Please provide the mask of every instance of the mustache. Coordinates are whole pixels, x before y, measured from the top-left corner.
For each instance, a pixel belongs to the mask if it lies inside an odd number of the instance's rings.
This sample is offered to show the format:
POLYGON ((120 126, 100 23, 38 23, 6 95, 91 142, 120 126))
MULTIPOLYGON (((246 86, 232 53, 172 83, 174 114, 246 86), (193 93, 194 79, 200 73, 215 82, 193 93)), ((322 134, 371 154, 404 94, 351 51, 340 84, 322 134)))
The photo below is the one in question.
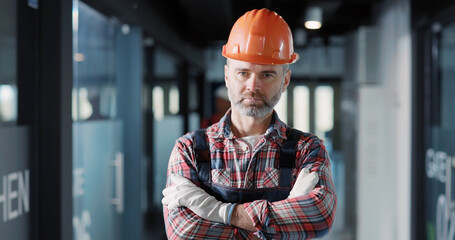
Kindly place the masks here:
POLYGON ((249 92, 240 96, 242 96, 242 98, 240 99, 244 100, 246 98, 258 98, 264 101, 266 100, 266 99, 265 95, 259 92, 249 92))

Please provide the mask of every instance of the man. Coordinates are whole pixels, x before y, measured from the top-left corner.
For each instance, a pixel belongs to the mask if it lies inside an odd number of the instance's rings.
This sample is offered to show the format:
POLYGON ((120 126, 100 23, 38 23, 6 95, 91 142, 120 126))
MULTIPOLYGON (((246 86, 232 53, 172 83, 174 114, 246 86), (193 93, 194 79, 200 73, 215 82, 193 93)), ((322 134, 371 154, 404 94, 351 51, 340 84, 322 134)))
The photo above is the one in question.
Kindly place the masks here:
POLYGON ((321 140, 313 135, 295 130, 281 122, 273 108, 289 85, 291 73, 287 66, 299 58, 293 50, 292 34, 286 22, 276 13, 265 9, 249 11, 236 21, 232 29, 227 43, 223 48, 223 55, 228 59, 225 68, 225 81, 232 107, 219 122, 205 129, 188 134, 177 140, 169 162, 167 188, 163 190, 163 204, 167 236, 171 239, 304 239, 319 237, 327 234, 333 222, 336 206, 336 198, 331 173, 329 157, 321 140))

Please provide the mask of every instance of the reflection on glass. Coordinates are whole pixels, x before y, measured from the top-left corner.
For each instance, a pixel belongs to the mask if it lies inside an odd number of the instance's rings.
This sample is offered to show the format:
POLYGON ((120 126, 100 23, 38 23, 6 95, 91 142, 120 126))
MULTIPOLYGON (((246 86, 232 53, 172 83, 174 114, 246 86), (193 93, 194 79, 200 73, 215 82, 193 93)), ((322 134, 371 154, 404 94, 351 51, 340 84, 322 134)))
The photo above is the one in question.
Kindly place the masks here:
POLYGON ((455 84, 455 23, 452 23, 445 28, 442 34, 441 49, 441 105, 441 127, 443 128, 455 130, 455 112, 453 107, 453 103, 455 103, 455 93, 454 95, 455 84))
POLYGON ((332 86, 320 86, 315 89, 315 124, 316 128, 314 133, 321 138, 324 139, 326 138, 326 134, 333 129, 334 121, 334 103, 333 105, 334 99, 334 92, 332 86))
POLYGON ((432 54, 439 55, 439 62, 434 67, 434 71, 438 71, 439 76, 431 79, 433 90, 441 94, 435 94, 432 98, 425 99, 425 102, 430 102, 436 106, 425 114, 429 116, 437 113, 441 120, 427 125, 425 130, 429 132, 425 139, 425 172, 426 176, 425 185, 425 218, 427 239, 455 239, 455 198, 453 193, 455 184, 455 150, 454 146, 455 140, 455 108, 453 107, 455 100, 455 22, 444 26, 440 34, 440 45, 432 54))
POLYGON ((281 120, 286 123, 287 123, 287 91, 283 92, 279 101, 275 107, 275 111, 276 111, 280 119, 281 120))
POLYGON ((0 3, 0 124, 3 122, 14 123, 17 119, 17 98, 16 77, 17 79, 16 66, 17 50, 16 27, 17 23, 16 16, 16 0, 2 0, 0 3))
POLYGON ((300 130, 305 132, 309 132, 310 131, 309 104, 310 96, 309 92, 309 88, 306 86, 296 86, 293 90, 293 121, 294 125, 293 127, 300 130))
POLYGON ((0 85, 0 122, 11 122, 16 120, 17 118, 17 91, 16 86, 12 85, 0 85))
POLYGON ((73 104, 77 103, 78 107, 79 108, 73 108, 73 120, 86 120, 92 115, 93 111, 92 106, 89 101, 88 96, 88 92, 86 88, 81 88, 79 89, 73 89, 73 104), (77 101, 79 102, 74 102, 77 101))
POLYGON ((73 193, 73 216, 72 223, 74 240, 88 239, 108 239, 117 240, 121 238, 121 219, 120 214, 123 210, 123 165, 124 161, 123 140, 123 119, 117 119, 117 79, 115 74, 116 66, 116 36, 119 31, 115 21, 102 14, 81 1, 75 0, 73 4, 73 69, 72 116, 74 121, 72 125, 73 141, 73 193))
POLYGON ((152 92, 153 100, 153 111, 155 120, 158 121, 162 120, 164 117, 164 92, 162 87, 158 86, 154 87, 152 92))
POLYGON ((117 113, 115 67, 115 35, 117 30, 114 22, 110 19, 79 1, 74 1, 72 14, 73 18, 73 59, 74 75, 73 108, 72 113, 74 121, 78 121, 108 119, 115 119, 117 113))
POLYGON ((174 86, 172 86, 169 91, 169 112, 172 114, 177 114, 179 111, 179 91, 178 87, 174 86))

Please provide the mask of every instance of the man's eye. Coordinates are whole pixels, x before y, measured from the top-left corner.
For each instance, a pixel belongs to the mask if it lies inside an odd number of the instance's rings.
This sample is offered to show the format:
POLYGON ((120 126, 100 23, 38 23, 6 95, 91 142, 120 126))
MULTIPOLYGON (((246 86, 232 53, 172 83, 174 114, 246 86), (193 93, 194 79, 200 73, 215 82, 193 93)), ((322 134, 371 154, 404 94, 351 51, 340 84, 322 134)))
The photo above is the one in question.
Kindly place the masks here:
POLYGON ((243 77, 247 77, 250 75, 246 72, 239 72, 239 75, 243 77))
POLYGON ((269 73, 265 73, 261 76, 263 76, 263 79, 267 79, 270 80, 274 78, 276 76, 273 74, 269 73))

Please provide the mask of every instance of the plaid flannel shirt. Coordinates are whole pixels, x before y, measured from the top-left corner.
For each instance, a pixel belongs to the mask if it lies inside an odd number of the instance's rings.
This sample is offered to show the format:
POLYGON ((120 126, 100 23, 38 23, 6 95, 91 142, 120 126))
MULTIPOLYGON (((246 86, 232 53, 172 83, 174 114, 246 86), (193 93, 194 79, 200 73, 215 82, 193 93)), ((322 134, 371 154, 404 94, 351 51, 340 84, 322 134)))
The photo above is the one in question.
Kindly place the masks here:
MULTIPOLYGON (((260 199, 243 204, 257 231, 253 233, 242 229, 203 219, 185 207, 180 207, 172 211, 168 211, 167 206, 163 207, 167 235, 169 239, 251 239, 253 234, 263 239, 307 239, 321 237, 327 234, 333 222, 336 208, 336 196, 331 174, 331 166, 328 154, 321 140, 312 134, 305 133, 298 142, 296 149, 296 166, 292 171, 292 187, 301 169, 307 168, 318 173, 319 181, 314 190, 305 196, 273 202, 260 199)), ((281 145, 286 138, 286 125, 280 121, 276 113, 273 113, 272 122, 264 136, 253 149, 249 149, 248 145, 234 136, 231 130, 230 110, 219 122, 206 129, 211 152, 211 158, 222 158, 226 169, 212 169, 211 178, 213 182, 227 186, 241 188, 266 188, 278 186, 279 176, 279 154, 281 145)), ((195 157, 195 152, 193 148, 194 133, 189 133, 177 140, 169 160, 168 174, 177 173, 193 181, 199 187, 201 183, 198 178, 195 157)), ((167 187, 171 184, 168 178, 167 187)))

